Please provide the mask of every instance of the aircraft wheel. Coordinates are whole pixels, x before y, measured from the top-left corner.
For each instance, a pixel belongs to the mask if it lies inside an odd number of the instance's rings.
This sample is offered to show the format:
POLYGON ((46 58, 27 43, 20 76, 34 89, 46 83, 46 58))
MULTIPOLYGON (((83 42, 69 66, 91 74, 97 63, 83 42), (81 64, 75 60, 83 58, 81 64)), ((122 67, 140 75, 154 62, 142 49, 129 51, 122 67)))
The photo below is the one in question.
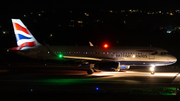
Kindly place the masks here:
POLYGON ((153 76, 155 72, 151 72, 151 73, 153 76))
POLYGON ((89 69, 88 71, 87 69, 87 74, 93 74, 93 69, 89 69))

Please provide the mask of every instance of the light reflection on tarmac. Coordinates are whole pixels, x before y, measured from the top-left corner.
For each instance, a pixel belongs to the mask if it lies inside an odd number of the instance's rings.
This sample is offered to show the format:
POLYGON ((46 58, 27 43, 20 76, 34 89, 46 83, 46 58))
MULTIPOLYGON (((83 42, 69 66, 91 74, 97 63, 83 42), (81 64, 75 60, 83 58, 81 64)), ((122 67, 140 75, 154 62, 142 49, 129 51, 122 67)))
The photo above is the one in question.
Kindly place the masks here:
POLYGON ((170 73, 168 72, 162 72, 160 73, 158 72, 153 75, 149 73, 151 72, 145 72, 131 71, 128 71, 124 72, 103 72, 91 74, 95 76, 100 76, 105 75, 103 76, 107 75, 108 77, 108 75, 114 77, 123 77, 138 76, 151 76, 155 77, 159 76, 159 77, 163 76, 168 77, 172 77, 176 76, 178 72, 173 72, 175 73, 171 72, 170 73))
POLYGON ((151 75, 149 71, 147 71, 139 69, 135 69, 129 70, 122 72, 115 72, 111 71, 111 72, 107 71, 95 72, 94 74, 90 75, 87 74, 86 71, 78 69, 64 68, 50 68, 46 67, 45 69, 43 68, 28 68, 28 69, 23 67, 21 68, 15 69, 15 67, 11 67, 13 68, 4 68, 0 70, 0 89, 1 89, 0 93, 5 92, 10 92, 8 91, 15 92, 17 91, 22 92, 31 91, 33 88, 33 91, 44 92, 68 92, 83 92, 85 93, 95 91, 96 87, 100 87, 98 89, 103 92, 107 91, 124 93, 124 92, 129 94, 129 91, 133 91, 134 89, 134 92, 141 91, 139 92, 146 91, 148 94, 149 90, 151 94, 154 94, 153 89, 156 91, 160 89, 160 93, 155 93, 162 95, 164 90, 165 89, 161 87, 176 87, 170 92, 174 92, 174 89, 179 88, 180 78, 179 73, 178 71, 174 71, 168 72, 169 71, 161 72, 157 72, 153 75, 151 75))
MULTIPOLYGON (((133 70, 129 70, 122 72, 104 71, 99 72, 95 72, 91 75, 89 75, 85 72, 87 71, 78 70, 72 70, 69 68, 65 70, 65 68, 55 68, 51 69, 35 68, 32 69, 28 68, 27 70, 23 68, 22 70, 22 68, 17 70, 15 69, 11 70, 0 70, 1 78, 0 76, 0 81, 4 81, 8 80, 9 82, 12 78, 14 80, 12 81, 24 80, 24 78, 28 78, 25 80, 32 79, 30 80, 35 79, 33 80, 39 79, 43 79, 47 77, 50 78, 72 79, 70 78, 79 79, 93 79, 96 81, 105 83, 107 83, 103 81, 108 81, 106 82, 109 83, 109 81, 113 81, 113 83, 118 84, 124 84, 122 83, 129 84, 137 84, 137 82, 144 84, 148 83, 149 84, 170 84, 168 85, 174 84, 178 84, 180 81, 178 78, 179 76, 179 72, 178 71, 170 72, 157 72, 153 75, 149 73, 151 72, 140 70, 142 69, 133 70), (117 81, 134 81, 132 82, 115 82, 117 81), (175 79, 176 81, 176 83, 172 83, 175 79), (10 76, 11 74, 11 78, 10 76), (99 80, 96 80, 97 79, 99 80)), ((72 68, 74 69, 74 67, 72 68)), ((93 81, 92 82, 93 84, 93 81)))

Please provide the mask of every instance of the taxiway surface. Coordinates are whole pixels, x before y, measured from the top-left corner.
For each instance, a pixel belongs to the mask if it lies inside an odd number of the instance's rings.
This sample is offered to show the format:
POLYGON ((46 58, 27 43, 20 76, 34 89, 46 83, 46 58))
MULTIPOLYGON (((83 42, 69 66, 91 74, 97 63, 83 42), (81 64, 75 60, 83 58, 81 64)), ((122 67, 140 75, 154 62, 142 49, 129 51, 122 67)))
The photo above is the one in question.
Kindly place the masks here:
POLYGON ((26 96, 32 96, 32 94, 41 94, 45 96, 52 96, 57 95, 56 97, 63 94, 71 95, 75 94, 79 95, 84 94, 88 96, 92 94, 97 94, 102 96, 107 95, 112 95, 116 94, 121 95, 179 95, 179 89, 180 77, 178 69, 163 69, 162 67, 153 75, 151 75, 147 68, 133 68, 126 71, 120 72, 108 72, 100 71, 102 72, 97 72, 89 76, 85 71, 78 67, 68 66, 63 67, 59 67, 45 66, 39 67, 33 66, 35 67, 27 66, 28 67, 20 66, 1 66, 0 71, 0 90, 1 96, 6 95, 12 96, 17 96, 21 95, 26 96))

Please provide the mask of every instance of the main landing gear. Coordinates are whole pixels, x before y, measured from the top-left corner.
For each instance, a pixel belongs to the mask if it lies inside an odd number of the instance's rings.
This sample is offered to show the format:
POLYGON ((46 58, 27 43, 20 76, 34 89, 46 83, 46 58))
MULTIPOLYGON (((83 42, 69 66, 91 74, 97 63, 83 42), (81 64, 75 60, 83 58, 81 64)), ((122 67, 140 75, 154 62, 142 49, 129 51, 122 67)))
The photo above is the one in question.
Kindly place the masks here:
POLYGON ((90 68, 91 69, 87 70, 87 74, 94 74, 92 73, 97 71, 94 69, 95 64, 90 64, 90 68))
POLYGON ((94 70, 93 69, 89 69, 88 71, 87 69, 87 74, 93 74, 94 70))

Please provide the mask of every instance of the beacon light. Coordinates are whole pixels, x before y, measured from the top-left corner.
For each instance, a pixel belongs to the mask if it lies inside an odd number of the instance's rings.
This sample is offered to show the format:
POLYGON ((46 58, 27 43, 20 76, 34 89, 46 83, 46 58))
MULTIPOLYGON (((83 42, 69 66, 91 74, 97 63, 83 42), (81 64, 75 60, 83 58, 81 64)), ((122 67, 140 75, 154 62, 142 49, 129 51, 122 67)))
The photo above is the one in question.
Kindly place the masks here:
POLYGON ((103 48, 104 46, 104 48, 108 48, 108 44, 104 44, 103 48))

